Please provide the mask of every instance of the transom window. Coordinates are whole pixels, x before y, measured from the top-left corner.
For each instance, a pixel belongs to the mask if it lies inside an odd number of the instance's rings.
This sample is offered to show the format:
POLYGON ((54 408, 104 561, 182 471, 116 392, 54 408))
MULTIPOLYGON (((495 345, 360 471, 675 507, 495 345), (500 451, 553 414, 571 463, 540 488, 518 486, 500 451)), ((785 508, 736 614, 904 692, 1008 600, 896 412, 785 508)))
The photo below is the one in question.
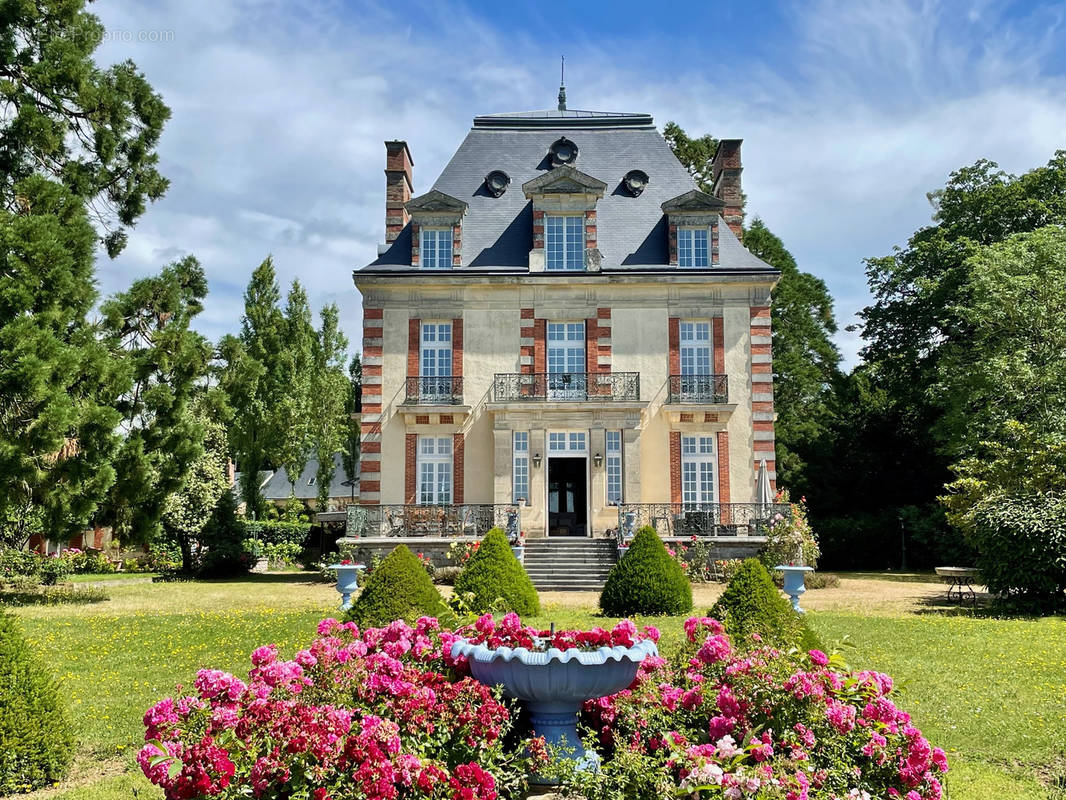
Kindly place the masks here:
POLYGON ((685 435, 681 437, 682 499, 686 507, 697 509, 717 502, 716 491, 717 487, 716 472, 717 466, 715 436, 711 435, 685 435))
POLYGON ((513 502, 517 503, 523 500, 529 501, 529 434, 525 431, 515 431, 513 435, 513 502))
POLYGON ((583 431, 571 431, 569 432, 549 432, 548 437, 548 449, 550 453, 587 453, 587 434, 583 431))
POLYGON ((452 437, 419 436, 418 441, 417 465, 418 469, 418 503, 423 505, 434 504, 449 504, 452 500, 452 437))
POLYGON ((566 216, 552 215, 545 218, 546 270, 584 270, 584 216, 566 216))
POLYGON ((709 263, 708 256, 708 228, 679 228, 678 233, 678 266, 683 267, 707 267, 709 263))
POLYGON ((605 447, 606 451, 606 500, 608 505, 618 505, 623 501, 622 490, 622 432, 609 430, 606 433, 605 447))
POLYGON ((453 233, 451 228, 440 229, 436 228, 421 228, 420 254, 422 267, 428 269, 452 269, 452 264, 453 233))

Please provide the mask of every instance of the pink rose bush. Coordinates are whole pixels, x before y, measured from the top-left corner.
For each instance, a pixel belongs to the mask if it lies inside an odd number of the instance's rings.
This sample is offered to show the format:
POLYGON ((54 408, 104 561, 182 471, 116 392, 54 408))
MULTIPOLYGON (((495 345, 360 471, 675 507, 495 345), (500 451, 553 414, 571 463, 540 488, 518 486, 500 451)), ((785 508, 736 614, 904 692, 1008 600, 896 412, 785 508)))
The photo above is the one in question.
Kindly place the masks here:
POLYGON ((800 655, 784 653, 758 643, 745 651, 737 651, 717 620, 693 617, 685 622, 687 646, 675 668, 660 658, 644 662, 632 687, 615 695, 587 702, 584 712, 589 728, 597 734, 606 757, 600 775, 575 776, 589 800, 620 796, 650 796, 682 793, 734 800, 745 798, 780 798, 784 800, 860 800, 872 797, 890 797, 902 800, 941 800, 940 776, 948 770, 945 753, 931 745, 891 699, 892 679, 878 672, 847 672, 837 658, 816 650, 800 655))
POLYGON ((891 699, 892 679, 878 672, 848 672, 836 657, 814 650, 806 654, 784 653, 757 642, 738 650, 715 619, 693 617, 685 622, 686 645, 672 663, 659 656, 645 659, 632 686, 620 693, 585 703, 584 720, 604 759, 599 773, 569 773, 569 762, 551 762, 550 748, 515 728, 516 713, 496 692, 472 680, 465 660, 450 658, 451 644, 459 637, 497 647, 628 647, 644 638, 658 639, 658 630, 623 621, 609 630, 547 632, 524 626, 515 614, 496 619, 489 614, 456 631, 443 630, 432 618, 361 631, 352 623, 323 620, 311 645, 285 661, 271 645, 254 650, 246 680, 217 670, 200 670, 189 694, 162 700, 145 713, 146 744, 137 757, 145 775, 171 799, 304 798, 311 800, 510 800, 521 796, 529 775, 555 773, 590 800, 677 795, 708 798, 798 800, 941 800, 940 776, 948 769, 943 751, 932 746, 891 699))
POLYGON ((320 623, 315 641, 291 660, 280 659, 273 645, 253 651, 247 681, 218 670, 200 670, 189 695, 160 701, 145 713, 146 743, 137 757, 144 774, 172 800, 200 798, 308 798, 315 800, 430 798, 437 800, 494 800, 499 796, 517 796, 518 788, 545 756, 542 744, 519 740, 504 748, 504 739, 513 727, 513 712, 493 691, 468 677, 448 655, 456 633, 440 630, 436 619, 421 618, 414 628, 398 621, 385 628, 360 631, 354 624, 328 619, 320 623))

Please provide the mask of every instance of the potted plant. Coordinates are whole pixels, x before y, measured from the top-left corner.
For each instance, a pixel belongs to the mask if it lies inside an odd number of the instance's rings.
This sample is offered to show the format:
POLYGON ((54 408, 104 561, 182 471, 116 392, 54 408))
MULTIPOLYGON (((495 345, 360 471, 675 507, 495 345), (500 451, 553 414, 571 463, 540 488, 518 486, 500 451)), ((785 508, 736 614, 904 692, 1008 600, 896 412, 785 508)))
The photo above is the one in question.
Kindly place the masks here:
MULTIPOLYGON (((545 631, 522 626, 516 614, 508 614, 497 624, 489 614, 481 617, 475 625, 457 631, 459 637, 452 645, 451 654, 454 659, 466 658, 472 677, 487 686, 502 686, 506 695, 522 702, 529 712, 534 734, 575 763, 579 770, 596 770, 600 757, 593 751, 584 749, 577 732, 578 713, 585 701, 611 695, 626 688, 633 682, 642 661, 657 654, 658 631, 647 627, 641 634, 630 620, 624 620, 609 631, 599 627, 590 631, 545 631)), ((534 776, 533 783, 552 783, 534 776)))

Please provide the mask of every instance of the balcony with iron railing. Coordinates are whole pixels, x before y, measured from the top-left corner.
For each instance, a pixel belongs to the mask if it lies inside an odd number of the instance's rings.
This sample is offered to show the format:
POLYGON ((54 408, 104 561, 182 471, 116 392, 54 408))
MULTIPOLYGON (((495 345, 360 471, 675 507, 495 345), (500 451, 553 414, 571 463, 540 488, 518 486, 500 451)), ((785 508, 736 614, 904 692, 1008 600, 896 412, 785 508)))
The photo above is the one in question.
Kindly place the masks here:
POLYGON ((770 503, 625 503, 618 506, 618 534, 620 541, 629 538, 642 527, 650 526, 663 538, 764 536, 776 522, 790 517, 791 509, 788 504, 770 503))
POLYGON ((677 404, 724 405, 729 403, 728 376, 724 374, 703 374, 701 375, 670 375, 668 381, 668 403, 677 404))
POLYGON ((606 373, 497 373, 494 377, 492 397, 496 403, 532 402, 614 402, 625 401, 636 402, 640 400, 640 373, 632 372, 606 373))
POLYGON ((347 508, 346 536, 360 538, 457 538, 480 539, 494 527, 502 528, 512 538, 517 537, 521 527, 521 507, 513 504, 433 504, 427 505, 405 504, 353 505, 347 508))
POLYGON ((438 376, 434 377, 413 376, 406 378, 405 397, 404 404, 409 405, 461 405, 463 401, 463 378, 459 376, 438 376))

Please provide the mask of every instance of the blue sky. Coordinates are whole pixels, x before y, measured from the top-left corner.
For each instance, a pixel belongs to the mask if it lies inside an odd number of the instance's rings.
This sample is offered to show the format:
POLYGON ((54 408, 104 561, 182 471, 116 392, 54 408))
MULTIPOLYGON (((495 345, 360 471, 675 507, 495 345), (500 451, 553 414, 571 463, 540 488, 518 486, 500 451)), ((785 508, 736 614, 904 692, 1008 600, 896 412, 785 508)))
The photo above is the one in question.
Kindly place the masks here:
POLYGON ((415 193, 427 190, 478 114, 554 106, 560 54, 565 54, 570 108, 650 112, 660 126, 673 119, 691 132, 744 139, 744 182, 749 214, 761 216, 807 270, 827 280, 842 328, 837 340, 848 365, 855 363, 860 340, 843 329, 868 300, 862 258, 886 254, 931 218, 926 192, 942 186, 951 170, 985 156, 1016 173, 1046 162, 1066 141, 1066 4, 886 2, 683 3, 355 2, 344 0, 103 0, 92 5, 108 30, 100 61, 135 60, 174 112, 160 145, 162 169, 172 182, 170 192, 146 212, 118 260, 99 259, 101 291, 109 293, 189 252, 200 258, 211 280, 211 293, 199 327, 214 338, 239 326, 242 292, 251 270, 270 253, 284 285, 297 276, 308 288, 314 307, 336 301, 355 351, 362 319, 350 272, 371 260, 384 232, 384 139, 406 138, 415 159, 415 193))

